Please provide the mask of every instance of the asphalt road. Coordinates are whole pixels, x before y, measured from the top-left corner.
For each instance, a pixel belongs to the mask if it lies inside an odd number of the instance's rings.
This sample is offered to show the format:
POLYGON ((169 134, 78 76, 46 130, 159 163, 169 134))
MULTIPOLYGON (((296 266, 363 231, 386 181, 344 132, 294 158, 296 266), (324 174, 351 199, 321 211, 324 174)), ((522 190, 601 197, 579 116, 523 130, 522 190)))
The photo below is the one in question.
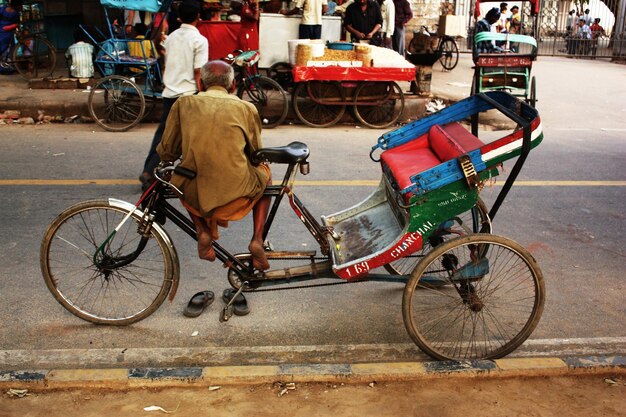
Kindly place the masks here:
MULTIPOLYGON (((39 246, 46 227, 66 206, 86 199, 113 197, 133 202, 139 197, 138 175, 155 126, 145 125, 125 133, 105 133, 93 125, 43 125, 0 127, 0 189, 4 196, 0 201, 0 285, 2 326, 0 330, 0 362, 7 368, 19 363, 44 365, 55 360, 100 365, 120 363, 263 363, 277 361, 332 362, 346 357, 354 361, 415 359, 421 357, 405 332, 401 312, 402 284, 371 283, 249 294, 251 314, 219 324, 220 299, 198 319, 188 319, 181 315, 185 303, 197 291, 208 288, 218 294, 228 286, 222 265, 203 262, 196 257, 195 243, 170 224, 166 225, 173 238, 181 260, 181 284, 173 304, 165 304, 147 320, 125 328, 101 327, 86 323, 66 312, 53 298, 45 286, 39 267, 39 246), (72 184, 70 180, 111 179, 109 184, 72 184), (25 357, 37 351, 48 358, 36 363, 25 357), (123 352, 137 352, 133 359, 123 352)), ((531 155, 518 181, 496 218, 494 232, 514 239, 531 250, 543 270, 548 295, 543 318, 528 343, 515 354, 555 354, 569 349, 578 353, 593 352, 594 347, 606 353, 626 351, 625 287, 626 173, 623 168, 626 161, 626 92, 622 86, 609 96, 584 95, 584 111, 574 102, 579 90, 560 89, 549 82, 544 89, 566 92, 543 96, 539 109, 543 117, 545 140, 531 155)), ((360 202, 373 190, 381 169, 367 157, 370 147, 382 132, 348 125, 321 130, 287 125, 264 133, 264 144, 275 147, 298 139, 311 147, 311 173, 296 191, 314 216, 330 214, 360 202)), ((269 237, 277 250, 314 249, 314 241, 285 204, 269 237)), ((252 226, 248 218, 222 231, 220 242, 235 252, 245 251, 252 226)), ((483 190, 483 199, 493 202, 499 186, 483 190)), ((274 177, 283 176, 278 167, 273 167, 274 177)))

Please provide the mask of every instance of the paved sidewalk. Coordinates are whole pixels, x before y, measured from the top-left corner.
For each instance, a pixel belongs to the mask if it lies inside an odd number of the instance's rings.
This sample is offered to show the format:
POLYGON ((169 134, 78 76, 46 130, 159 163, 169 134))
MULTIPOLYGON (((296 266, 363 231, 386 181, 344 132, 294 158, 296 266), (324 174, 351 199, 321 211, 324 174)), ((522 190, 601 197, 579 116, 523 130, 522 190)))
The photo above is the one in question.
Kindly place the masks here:
MULTIPOLYGON (((66 89, 62 88, 52 89, 29 88, 28 82, 23 79, 17 74, 0 76, 0 83, 3 93, 0 99, 0 113, 9 110, 15 110, 20 111, 22 117, 30 117, 36 120, 43 111, 45 115, 64 119, 77 115, 86 118, 90 117, 87 104, 89 92, 87 89, 66 89)), ((443 72, 438 62, 434 67, 431 88, 433 95, 448 101, 457 101, 468 96, 470 88, 472 72, 470 56, 462 55, 458 66, 451 72, 443 72)), ((424 114, 426 105, 431 99, 426 97, 407 94, 404 118, 416 119, 424 114)), ((67 70, 60 68, 53 73, 52 78, 67 77, 67 70)), ((406 93, 409 89, 409 82, 404 82, 400 85, 406 93)), ((289 118, 296 118, 290 110, 289 118)), ((352 120, 346 117, 346 121, 352 120)), ((158 115, 158 110, 154 113, 158 115)))

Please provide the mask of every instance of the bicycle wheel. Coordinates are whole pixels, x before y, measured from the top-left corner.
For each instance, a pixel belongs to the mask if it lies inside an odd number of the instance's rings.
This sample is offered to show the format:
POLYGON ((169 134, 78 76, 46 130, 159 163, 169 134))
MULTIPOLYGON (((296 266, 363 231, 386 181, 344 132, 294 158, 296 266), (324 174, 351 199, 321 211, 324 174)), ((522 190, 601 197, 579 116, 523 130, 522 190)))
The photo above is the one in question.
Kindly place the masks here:
POLYGON ((292 65, 286 62, 277 62, 270 67, 267 71, 267 76, 277 82, 286 91, 293 87, 293 82, 292 65))
POLYGON ((133 127, 142 120, 146 107, 144 95, 140 88, 130 79, 119 75, 113 75, 100 79, 97 84, 93 87, 89 96, 88 107, 91 115, 95 122, 106 130, 118 132, 125 131, 133 127))
MULTIPOLYGON (((146 246, 132 263, 116 268, 98 267, 94 262, 94 255, 99 247, 119 224, 129 211, 113 206, 106 200, 93 200, 77 204, 65 210, 49 226, 42 242, 40 256, 41 269, 47 286, 58 302, 70 312, 80 318, 97 324, 126 325, 142 320, 157 310, 169 293, 174 277, 174 255, 170 246, 158 232, 151 228, 146 246)), ((101 264, 131 254, 138 246, 142 235, 138 233, 138 225, 142 217, 134 213, 105 246, 99 260, 101 264)))
POLYGON ((385 128, 395 123, 401 115, 404 109, 405 103, 404 94, 396 82, 365 82, 359 84, 355 92, 355 102, 364 104, 354 104, 354 110, 355 116, 358 121, 371 128, 385 128))
POLYGON ((23 79, 29 80, 35 78, 44 78, 50 76, 55 69, 56 61, 56 49, 48 40, 37 35, 21 37, 13 52, 13 65, 23 79))
POLYGON ((339 122, 345 112, 346 108, 344 94, 340 84, 336 82, 311 81, 299 83, 292 97, 292 101, 294 110, 299 119, 308 126, 315 127, 329 127, 339 122))
POLYGON ((545 291, 542 274, 532 255, 519 244, 507 238, 488 234, 473 234, 451 240, 435 248, 416 267, 404 291, 402 308, 405 326, 412 340, 426 353, 439 360, 468 360, 500 358, 513 351, 527 339, 537 325, 543 310, 545 291), (443 287, 433 288, 420 284, 425 277, 436 277, 450 284, 443 287))
POLYGON ((245 80, 239 87, 237 93, 238 97, 253 104, 257 108, 263 128, 273 128, 279 125, 285 120, 288 110, 288 100, 285 92, 276 81, 264 76, 255 76, 245 80))
MULTIPOLYGON (((435 247, 453 238, 463 235, 473 233, 491 233, 491 224, 488 215, 488 211, 483 201, 479 198, 477 204, 470 210, 460 215, 441 224, 429 238, 430 239, 424 241, 422 249, 412 254, 385 265, 385 269, 392 275, 410 275, 415 268, 418 262, 422 259, 435 247)), ((430 284, 435 286, 435 283, 430 284)))
POLYGON ((454 39, 450 38, 446 38, 441 42, 440 48, 441 56, 439 60, 444 69, 450 71, 454 69, 458 63, 459 57, 459 52, 458 47, 454 39))

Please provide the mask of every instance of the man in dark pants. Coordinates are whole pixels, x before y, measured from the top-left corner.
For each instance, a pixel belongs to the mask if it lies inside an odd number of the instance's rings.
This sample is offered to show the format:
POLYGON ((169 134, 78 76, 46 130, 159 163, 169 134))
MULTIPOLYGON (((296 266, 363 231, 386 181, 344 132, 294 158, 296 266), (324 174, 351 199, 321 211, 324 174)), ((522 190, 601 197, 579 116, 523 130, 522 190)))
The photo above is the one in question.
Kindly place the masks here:
POLYGON ((392 39, 392 45, 394 50, 404 57, 405 54, 405 25, 411 20, 413 16, 409 2, 406 0, 393 0, 395 8, 395 27, 392 39))
POLYGON ((326 13, 327 7, 327 0, 297 0, 295 8, 288 10, 281 10, 280 13, 287 16, 302 13, 302 18, 301 23, 299 26, 299 39, 321 39, 322 25, 322 16, 326 13))
POLYGON ((154 169, 160 161, 156 148, 160 142, 170 110, 173 105, 179 97, 195 94, 202 89, 200 73, 200 69, 208 60, 208 40, 200 34, 196 26, 199 20, 200 9, 194 4, 188 3, 182 3, 178 10, 180 19, 182 23, 181 27, 170 35, 165 42, 166 56, 165 54, 166 65, 163 77, 165 87, 163 91, 163 111, 159 126, 156 131, 148 154, 145 161, 143 171, 139 178, 144 186, 152 182, 154 169))

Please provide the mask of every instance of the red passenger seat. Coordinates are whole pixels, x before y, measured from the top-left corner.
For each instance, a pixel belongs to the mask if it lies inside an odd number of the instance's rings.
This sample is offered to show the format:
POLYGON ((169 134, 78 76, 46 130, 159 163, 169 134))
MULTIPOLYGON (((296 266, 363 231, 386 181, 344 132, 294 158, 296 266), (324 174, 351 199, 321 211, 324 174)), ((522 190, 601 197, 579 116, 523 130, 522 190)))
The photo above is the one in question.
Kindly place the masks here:
POLYGON ((436 125, 432 126, 429 132, 411 141, 397 147, 384 151, 381 156, 383 171, 392 176, 400 191, 412 185, 410 178, 417 174, 483 146, 481 141, 458 123, 454 122, 444 126, 436 125))

